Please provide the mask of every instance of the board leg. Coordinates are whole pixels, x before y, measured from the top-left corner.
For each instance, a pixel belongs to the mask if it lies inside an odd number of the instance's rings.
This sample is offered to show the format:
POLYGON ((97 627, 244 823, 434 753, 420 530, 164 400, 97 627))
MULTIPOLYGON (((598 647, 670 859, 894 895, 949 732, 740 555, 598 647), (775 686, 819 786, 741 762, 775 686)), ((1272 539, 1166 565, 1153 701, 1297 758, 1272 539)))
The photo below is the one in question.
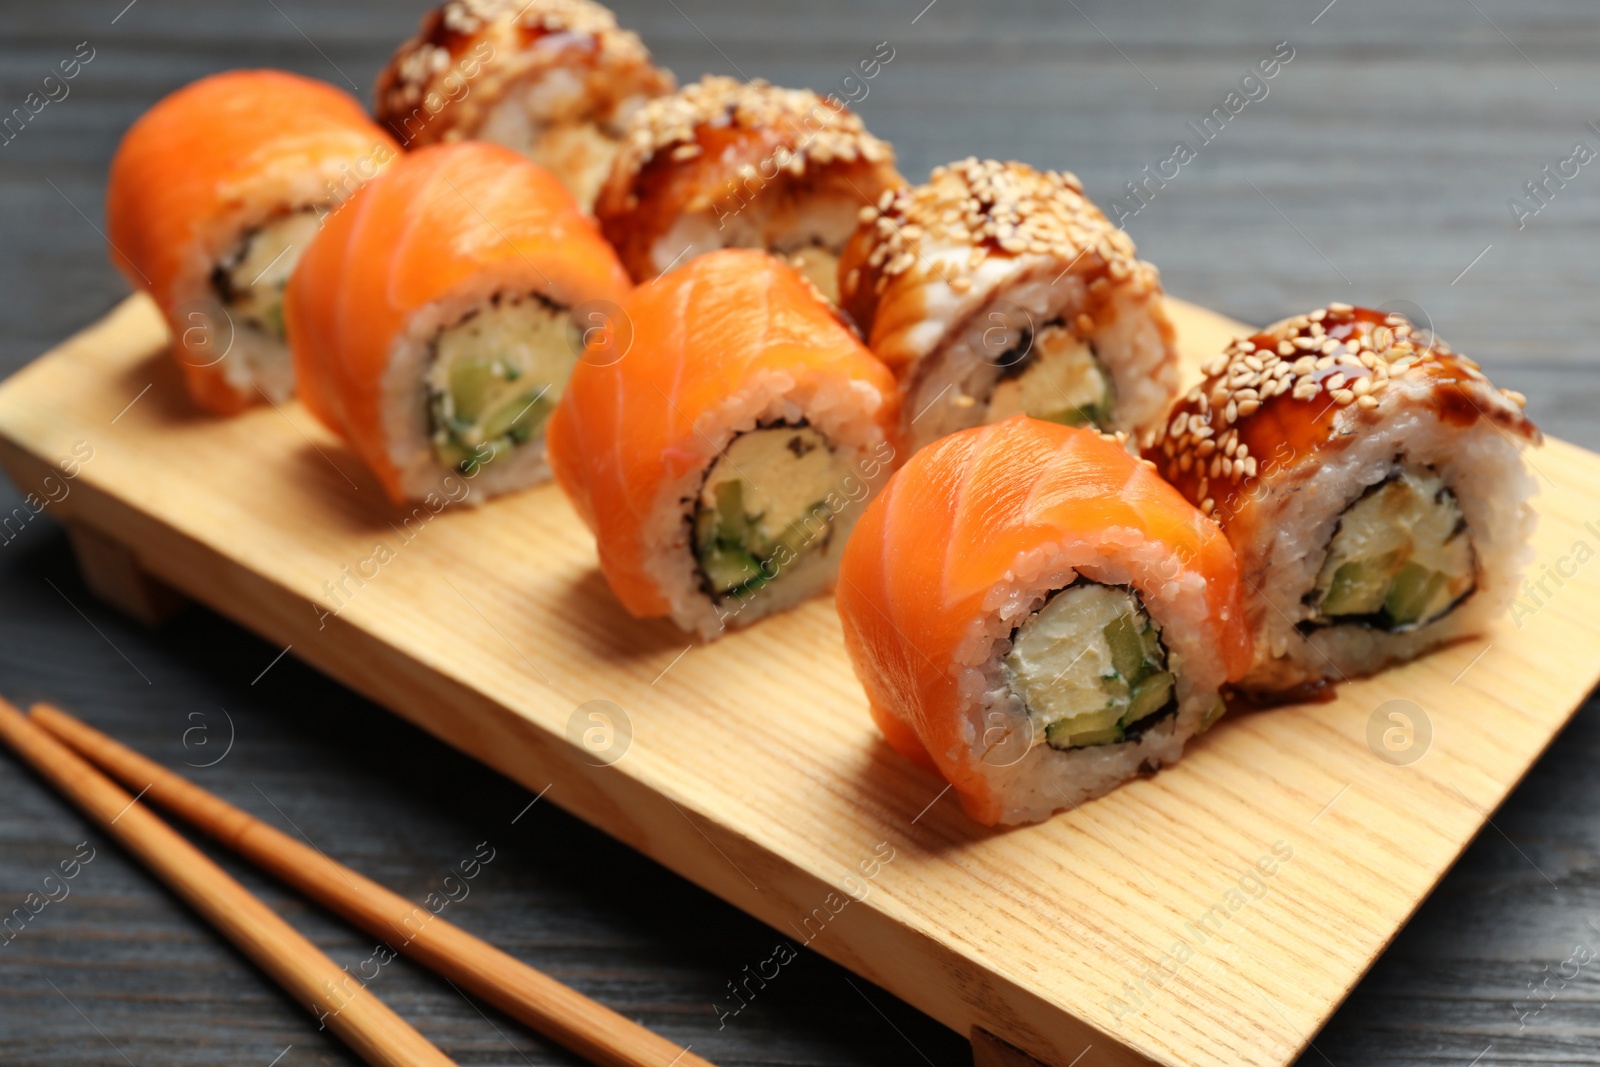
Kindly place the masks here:
POLYGON ((981 1028, 973 1027, 970 1037, 972 1046, 974 1067, 1048 1067, 1050 1066, 981 1028))
POLYGON ((175 615, 187 602, 181 594, 149 575, 140 565, 130 549, 82 522, 69 520, 66 525, 69 539, 81 574, 87 586, 97 597, 146 625, 158 625, 175 615))

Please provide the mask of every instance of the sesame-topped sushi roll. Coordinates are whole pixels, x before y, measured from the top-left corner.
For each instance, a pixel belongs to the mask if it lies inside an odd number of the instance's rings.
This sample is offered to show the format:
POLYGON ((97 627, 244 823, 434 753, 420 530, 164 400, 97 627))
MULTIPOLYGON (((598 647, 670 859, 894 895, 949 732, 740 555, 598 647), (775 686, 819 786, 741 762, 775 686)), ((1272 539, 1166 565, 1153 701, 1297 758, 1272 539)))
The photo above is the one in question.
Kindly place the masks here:
POLYGON ((893 368, 905 391, 904 428, 912 450, 948 433, 1020 413, 1058 423, 1135 433, 1163 416, 1178 387, 1174 333, 1163 311, 1158 271, 1137 258, 1132 240, 1086 198, 1075 175, 971 158, 935 169, 928 183, 887 195, 860 212, 860 224, 840 263, 841 305, 857 322, 875 353, 893 368))
POLYGON ((286 306, 302 398, 316 416, 346 439, 395 502, 422 499, 463 477, 474 480, 475 501, 547 479, 543 430, 583 349, 583 338, 632 288, 616 257, 564 187, 551 174, 501 146, 477 142, 434 146, 406 155, 335 215, 309 250, 289 287, 286 306))
POLYGON ((868 133, 859 118, 836 97, 707 75, 703 80, 645 105, 631 120, 623 147, 594 207, 603 229, 636 280, 644 281, 691 257, 721 248, 760 248, 789 259, 830 299, 837 301, 836 261, 851 233, 859 210, 905 182, 895 169, 892 146, 868 133))
MULTIPOLYGON (((763 252, 724 250, 697 259, 635 290, 617 321, 631 329, 631 347, 622 355, 583 359, 549 427, 550 462, 560 485, 596 536, 599 560, 609 586, 635 617, 665 616, 708 639, 831 589, 843 545, 869 497, 893 467, 898 396, 891 376, 796 270, 763 252)), ((620 350, 611 328, 596 336, 607 354, 620 350)))
POLYGON ((169 323, 174 353, 193 401, 212 412, 232 415, 265 399, 283 403, 295 388, 282 308, 285 285, 324 219, 400 153, 393 139, 372 123, 356 100, 326 84, 275 70, 244 70, 208 76, 165 97, 130 128, 111 163, 106 209, 111 258, 131 283, 150 294, 169 323))
POLYGON ((1401 316, 1332 303, 1235 342, 1205 367, 1206 378, 1175 405, 1167 422, 1146 441, 1144 453, 1185 496, 1219 522, 1241 558, 1257 661, 1241 685, 1260 692, 1278 692, 1368 674, 1483 628, 1513 594, 1535 518, 1528 500, 1536 488, 1520 453, 1542 437, 1523 412, 1521 395, 1496 389, 1474 363, 1442 342, 1423 337, 1401 316))
POLYGON ((673 91, 674 76, 655 66, 637 34, 618 28, 613 12, 591 0, 448 0, 425 15, 418 34, 401 45, 379 77, 376 92, 376 115, 407 148, 442 142, 481 139, 508 146, 554 173, 587 211, 609 168, 628 118, 645 100, 673 91))
POLYGON ((972 818, 987 825, 1037 821, 1179 759, 1187 741, 1224 712, 1220 689, 1250 664, 1235 554, 1217 528, 1113 437, 1020 416, 948 436, 913 455, 866 511, 843 555, 836 599, 846 645, 875 719, 893 748, 945 776, 972 818))

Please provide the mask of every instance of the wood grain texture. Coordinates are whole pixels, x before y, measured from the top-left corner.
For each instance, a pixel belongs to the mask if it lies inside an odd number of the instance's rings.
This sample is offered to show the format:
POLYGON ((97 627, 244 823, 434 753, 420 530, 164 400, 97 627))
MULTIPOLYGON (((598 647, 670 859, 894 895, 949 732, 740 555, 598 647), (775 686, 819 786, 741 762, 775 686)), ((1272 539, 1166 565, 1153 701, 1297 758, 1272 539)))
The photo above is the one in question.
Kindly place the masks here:
MULTIPOLYGON (((138 790, 143 804, 161 808, 214 839, 255 866, 376 937, 386 948, 378 963, 388 963, 396 953, 404 953, 600 1067, 708 1067, 712 1065, 462 930, 439 915, 448 905, 449 893, 419 906, 254 817, 55 707, 40 703, 31 707, 28 719, 128 789, 138 790)), ((485 842, 465 865, 457 887, 476 876, 495 851, 485 842)), ((0 727, 6 723, 4 705, 0 702, 0 727)))
MULTIPOLYGON (((628 619, 605 590, 588 536, 553 486, 490 502, 393 508, 337 440, 294 403, 221 420, 193 415, 183 403, 155 308, 140 296, 0 386, 0 459, 19 486, 43 485, 55 458, 104 440, 81 465, 58 514, 120 540, 158 580, 228 615, 532 789, 548 783, 549 799, 964 1033, 977 1025, 1048 1062, 1281 1065, 1293 1060, 1600 677, 1600 635, 1585 622, 1586 599, 1600 593, 1600 571, 1575 570, 1562 591, 1525 618, 1403 668, 1342 686, 1335 701, 1236 717, 1206 735, 1177 767, 1037 826, 994 833, 968 822, 937 780, 891 753, 871 725, 826 599, 706 645, 689 644, 667 622, 628 619), (1378 740, 1398 708, 1415 732, 1413 759, 1395 767, 1378 740)), ((1600 519, 1600 457, 1553 440, 1533 460, 1544 479, 1536 552, 1557 560, 1600 519)), ((1176 302, 1170 308, 1191 375, 1240 325, 1176 302)), ((737 981, 744 996, 763 988, 768 975, 737 981)))
MULTIPOLYGON (((710 0, 614 4, 681 76, 708 69, 828 88, 879 39, 900 49, 861 109, 874 130, 894 141, 909 175, 968 150, 1073 168, 1105 203, 1282 38, 1299 49, 1291 67, 1129 227, 1174 292, 1256 322, 1332 299, 1414 302, 1502 383, 1528 393, 1535 418, 1561 438, 1600 448, 1600 380, 1593 348, 1600 190, 1590 167, 1519 231, 1504 202, 1584 133, 1600 83, 1591 59, 1600 11, 1559 1, 1383 4, 1377 0, 1106 3, 977 2, 920 0, 787 6, 710 0), (1456 275, 1491 242, 1494 248, 1455 285, 1456 275), (1349 287, 1296 228, 1354 281, 1349 287)), ((0 539, 0 663, 8 693, 59 699, 228 797, 419 899, 485 835, 506 847, 459 912, 473 930, 723 1064, 964 1063, 964 1040, 809 952, 725 1027, 711 1008, 731 978, 771 954, 770 930, 542 802, 508 826, 532 796, 317 675, 274 647, 200 608, 151 633, 96 605, 76 574, 51 509, 0 539), (239 740, 215 768, 197 742, 227 739, 232 721, 239 740)), ((162 94, 211 70, 266 63, 364 87, 425 2, 276 0, 275 6, 179 0, 124 2, 64 0, 7 11, 0 40, 0 105, 17 106, 40 74, 87 38, 99 51, 64 103, 50 105, 0 157, 0 365, 12 370, 113 306, 127 291, 103 258, 99 206, 106 165, 122 129, 162 94)), ((1590 702, 1306 1054, 1308 1064, 1467 1064, 1493 1044, 1483 1063, 1597 1063, 1594 969, 1533 994, 1599 920, 1600 705, 1590 702)), ((305 1033, 300 1014, 113 849, 105 846, 67 903, 44 911, 0 959, 0 1041, 9 1063, 87 1065, 122 1061, 73 1004, 136 1063, 267 1063, 293 1043, 280 1065, 351 1063, 337 1046, 305 1033)), ((383 969, 384 994, 460 1060, 478 1063, 571 1062, 497 1013, 479 1009, 402 961, 383 969)), ((87 831, 47 790, 0 760, 0 905, 14 906, 87 831)), ((354 969, 372 951, 367 939, 241 868, 234 872, 354 969)), ((21 497, 0 485, 6 515, 21 497)))
MULTIPOLYGON (((78 807, 100 829, 128 851, 222 935, 258 964, 284 991, 374 1067, 455 1067, 453 1062, 364 987, 351 981, 338 965, 140 802, 145 790, 130 793, 6 702, 0 699, 0 740, 78 807)), ((26 901, 26 915, 47 906, 51 896, 71 899, 61 876, 52 876, 43 896, 26 901)))

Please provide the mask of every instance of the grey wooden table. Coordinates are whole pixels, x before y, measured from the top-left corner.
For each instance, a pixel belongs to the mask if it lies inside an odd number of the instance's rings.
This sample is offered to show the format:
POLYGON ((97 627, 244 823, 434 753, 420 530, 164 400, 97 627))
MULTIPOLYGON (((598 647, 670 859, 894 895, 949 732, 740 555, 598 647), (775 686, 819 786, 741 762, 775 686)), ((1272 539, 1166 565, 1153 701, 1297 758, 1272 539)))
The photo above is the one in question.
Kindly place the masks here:
MULTIPOLYGON (((1176 294, 1259 323, 1332 299, 1407 309, 1485 363, 1499 382, 1529 394, 1531 414, 1555 435, 1600 448, 1600 365, 1590 339, 1600 330, 1600 163, 1566 164, 1578 142, 1600 151, 1600 8, 1551 0, 1351 0, 978 3, 974 0, 764 2, 631 0, 619 12, 683 78, 709 70, 831 90, 882 40, 895 54, 858 108, 875 131, 895 142, 908 175, 971 153, 1074 169, 1103 206, 1121 200, 1129 229, 1176 294), (1282 41, 1294 56, 1207 144, 1190 130, 1282 41), (1135 200, 1125 184, 1162 171, 1179 139, 1199 151, 1135 200)), ((723 1027, 712 1007, 730 976, 771 948, 768 929, 544 803, 510 826, 529 795, 292 660, 265 669, 277 650, 199 608, 152 632, 97 606, 79 581, 60 530, 43 518, 0 544, 0 691, 17 702, 48 697, 402 892, 420 899, 486 838, 496 854, 451 918, 722 1065, 966 1063, 964 1040, 823 959, 809 956, 723 1027)), ((62 59, 93 54, 76 79, 0 146, 0 365, 8 372, 107 310, 127 291, 106 262, 99 233, 105 171, 120 132, 159 96, 204 73, 251 64, 291 68, 365 93, 381 62, 417 19, 423 0, 8 0, 0 13, 0 118, 20 105, 62 59)), ((1590 702, 1306 1053, 1306 1064, 1600 1063, 1600 962, 1571 971, 1575 945, 1600 952, 1600 707, 1590 702)), ((0 914, 9 913, 85 840, 95 853, 70 890, 0 945, 0 1064, 233 1064, 288 1067, 353 1062, 306 1015, 28 773, 0 757, 0 914)), ((400 960, 384 967, 373 988, 461 1063, 572 1063, 549 1043, 400 960)), ((371 940, 224 858, 242 880, 352 970, 371 955, 371 940)), ((18 501, 3 487, 0 514, 18 501)))

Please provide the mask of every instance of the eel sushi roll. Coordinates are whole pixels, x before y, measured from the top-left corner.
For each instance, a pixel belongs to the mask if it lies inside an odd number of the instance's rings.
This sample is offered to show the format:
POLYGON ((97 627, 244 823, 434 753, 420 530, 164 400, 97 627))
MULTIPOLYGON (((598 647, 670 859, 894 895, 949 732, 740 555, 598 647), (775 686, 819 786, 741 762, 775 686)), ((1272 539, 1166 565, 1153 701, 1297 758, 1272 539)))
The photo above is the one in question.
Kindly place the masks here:
POLYGON ((892 146, 868 133, 860 119, 836 97, 707 75, 702 81, 650 102, 636 113, 594 209, 604 231, 637 281, 646 280, 691 257, 721 248, 758 248, 791 260, 829 299, 837 302, 836 264, 860 209, 905 182, 895 169, 892 146))
POLYGON ((367 463, 392 501, 425 499, 451 476, 474 479, 479 499, 547 479, 543 430, 583 350, 583 334, 614 311, 632 287, 621 265, 566 189, 552 175, 504 147, 476 142, 430 147, 405 156, 332 218, 303 260, 290 285, 286 304, 303 402, 367 463))
POLYGON ((399 47, 377 80, 375 110, 380 121, 408 148, 461 140, 485 140, 512 148, 554 173, 587 211, 611 166, 628 119, 646 100, 673 91, 675 78, 655 65, 637 34, 619 28, 611 11, 590 0, 450 0, 425 14, 418 33, 399 47))
POLYGON ((905 392, 905 433, 912 450, 953 431, 1020 414, 1068 425, 1138 433, 1163 416, 1178 389, 1174 333, 1163 311, 1159 273, 1137 257, 1132 240, 1084 196, 1079 180, 1070 174, 971 158, 935 169, 927 184, 888 194, 859 212, 860 223, 839 265, 842 306, 858 323, 872 350, 894 370, 905 392))
POLYGON ((1334 303, 1237 341, 1205 367, 1206 378, 1175 405, 1167 422, 1146 441, 1144 453, 1186 497, 1219 522, 1239 556, 1257 659, 1240 687, 1263 693, 1279 693, 1371 673, 1481 629, 1512 597, 1535 520, 1528 501, 1535 488, 1520 452, 1542 438, 1523 412, 1524 397, 1494 388, 1474 362, 1419 334, 1403 317, 1334 303))
POLYGON ((111 163, 106 210, 111 259, 130 282, 153 297, 170 326, 173 352, 194 402, 212 412, 231 415, 264 398, 283 403, 294 393, 293 365, 286 339, 282 306, 285 284, 325 218, 399 154, 398 144, 372 122, 354 99, 328 85, 279 71, 253 70, 214 74, 166 96, 128 130, 111 163))
POLYGON ((948 779, 971 818, 986 825, 1034 822, 1176 761, 1190 737, 1208 728, 1224 710, 1220 689, 1249 665, 1250 653, 1235 555, 1219 529, 1112 436, 1019 416, 952 434, 913 455, 866 511, 843 555, 836 600, 848 650, 876 721, 892 747, 948 779))
MULTIPOLYGON (((891 376, 796 270, 763 252, 728 249, 704 256, 635 290, 618 322, 631 325, 631 349, 621 356, 583 359, 549 425, 550 460, 559 483, 596 536, 601 569, 618 599, 634 617, 670 616, 678 626, 709 639, 832 588, 840 553, 866 502, 893 467, 898 396, 891 376)), ((612 333, 602 341, 611 353, 623 348, 612 333)))

